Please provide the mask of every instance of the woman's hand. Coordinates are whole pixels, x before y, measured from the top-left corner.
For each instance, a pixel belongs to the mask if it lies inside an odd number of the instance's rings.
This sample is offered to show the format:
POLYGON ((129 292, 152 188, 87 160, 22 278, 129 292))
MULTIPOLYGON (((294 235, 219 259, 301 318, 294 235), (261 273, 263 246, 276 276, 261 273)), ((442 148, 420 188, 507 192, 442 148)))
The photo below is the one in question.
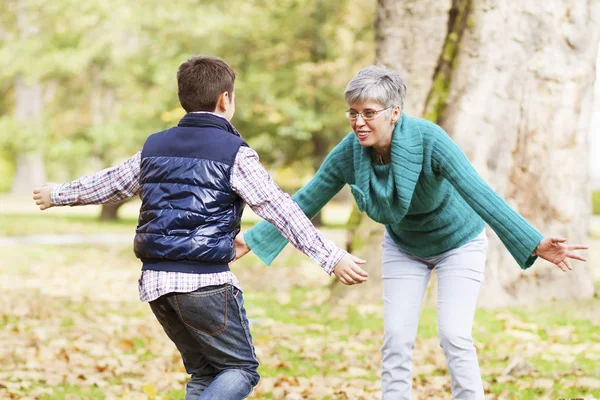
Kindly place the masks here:
POLYGON ((554 237, 545 237, 539 244, 535 251, 536 255, 558 266, 562 271, 573 270, 568 258, 586 262, 586 258, 574 252, 573 250, 585 250, 589 249, 589 245, 573 245, 566 243, 566 238, 554 237))

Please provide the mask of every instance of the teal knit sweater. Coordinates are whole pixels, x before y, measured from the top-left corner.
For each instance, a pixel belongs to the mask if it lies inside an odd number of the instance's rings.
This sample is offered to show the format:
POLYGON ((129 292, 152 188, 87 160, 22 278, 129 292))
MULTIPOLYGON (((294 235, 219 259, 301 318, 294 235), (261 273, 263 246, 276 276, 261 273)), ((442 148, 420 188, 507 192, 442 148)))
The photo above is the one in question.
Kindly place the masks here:
MULTIPOLYGON (((310 219, 318 213, 345 184, 349 184, 358 208, 375 221, 384 224, 389 235, 400 248, 409 253, 423 258, 435 256, 465 244, 477 236, 487 223, 495 232, 522 269, 530 267, 537 257, 531 255, 543 236, 491 189, 476 172, 465 155, 446 133, 437 125, 425 120, 402 115, 393 132, 391 147, 391 163, 387 165, 373 164, 370 149, 361 146, 353 133, 348 134, 328 155, 313 179, 292 197, 310 219)), ((268 266, 288 243, 270 223, 262 221, 245 233, 244 237, 249 248, 268 266)))

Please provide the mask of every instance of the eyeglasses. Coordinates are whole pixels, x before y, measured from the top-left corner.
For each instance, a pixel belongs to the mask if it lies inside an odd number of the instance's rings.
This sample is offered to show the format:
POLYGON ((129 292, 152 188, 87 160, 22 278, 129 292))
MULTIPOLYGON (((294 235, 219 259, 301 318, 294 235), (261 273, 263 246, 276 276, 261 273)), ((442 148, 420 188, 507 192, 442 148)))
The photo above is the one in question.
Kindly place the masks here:
POLYGON ((375 110, 369 109, 362 111, 364 112, 360 112, 353 110, 347 110, 345 113, 348 119, 352 121, 356 120, 360 114, 361 117, 362 115, 363 120, 368 121, 376 119, 380 113, 389 109, 393 107, 394 106, 390 106, 390 107, 380 110, 375 110))

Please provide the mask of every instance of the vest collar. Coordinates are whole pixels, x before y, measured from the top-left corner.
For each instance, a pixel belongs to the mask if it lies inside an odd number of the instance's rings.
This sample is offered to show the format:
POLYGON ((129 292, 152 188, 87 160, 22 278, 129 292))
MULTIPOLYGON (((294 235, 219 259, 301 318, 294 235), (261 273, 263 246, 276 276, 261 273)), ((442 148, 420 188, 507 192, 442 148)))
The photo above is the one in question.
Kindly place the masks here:
POLYGON ((192 112, 187 114, 179 121, 178 126, 181 127, 214 128, 227 131, 237 136, 241 136, 232 124, 223 117, 211 112, 192 112))

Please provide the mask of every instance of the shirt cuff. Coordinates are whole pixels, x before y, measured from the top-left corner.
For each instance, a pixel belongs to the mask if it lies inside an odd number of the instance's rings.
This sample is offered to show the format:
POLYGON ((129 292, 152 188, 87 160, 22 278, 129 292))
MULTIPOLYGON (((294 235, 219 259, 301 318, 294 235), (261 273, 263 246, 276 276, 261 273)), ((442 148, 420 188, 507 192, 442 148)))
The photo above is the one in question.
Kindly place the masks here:
POLYGON ((347 252, 337 247, 335 247, 323 268, 328 275, 332 275, 333 272, 335 267, 339 262, 347 253, 347 252))
POLYGON ((63 191, 64 184, 55 185, 51 192, 50 196, 50 200, 51 204, 56 206, 65 205, 69 204, 68 200, 64 194, 63 191))

